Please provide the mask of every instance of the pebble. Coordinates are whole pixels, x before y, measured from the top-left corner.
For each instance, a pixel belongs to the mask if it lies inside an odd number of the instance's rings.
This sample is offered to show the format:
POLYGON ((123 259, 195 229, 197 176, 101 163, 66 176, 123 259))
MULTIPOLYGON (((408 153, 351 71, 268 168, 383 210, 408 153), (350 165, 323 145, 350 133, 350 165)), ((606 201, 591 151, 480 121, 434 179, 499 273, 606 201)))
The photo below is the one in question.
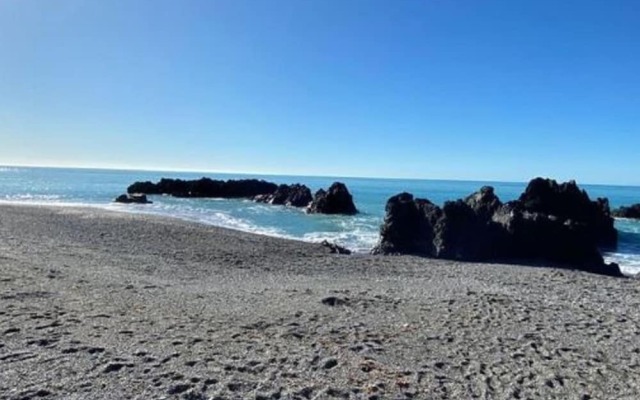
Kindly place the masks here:
POLYGON ((334 358, 328 358, 324 360, 323 360, 322 364, 324 369, 331 369, 338 365, 338 361, 334 358))

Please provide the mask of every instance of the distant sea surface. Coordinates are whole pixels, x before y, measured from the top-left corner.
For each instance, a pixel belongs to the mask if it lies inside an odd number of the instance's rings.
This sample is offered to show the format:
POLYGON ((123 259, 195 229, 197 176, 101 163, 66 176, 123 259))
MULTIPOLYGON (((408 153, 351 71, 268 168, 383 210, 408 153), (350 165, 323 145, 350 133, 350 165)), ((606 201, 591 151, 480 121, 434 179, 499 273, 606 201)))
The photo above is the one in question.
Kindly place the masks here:
MULTIPOLYGON (((387 199, 404 190, 438 204, 466 196, 485 185, 492 185, 502 201, 516 200, 526 187, 526 183, 458 181, 286 176, 167 172, 149 171, 10 167, 0 167, 0 203, 66 206, 88 206, 123 212, 161 215, 255 233, 313 242, 330 240, 358 252, 368 252, 377 242, 387 199), (122 205, 111 202, 116 196, 126 192, 126 188, 135 181, 156 181, 163 177, 187 179, 197 179, 204 176, 219 180, 257 178, 279 183, 302 183, 314 190, 328 187, 333 181, 342 181, 348 186, 361 213, 354 217, 342 216, 308 215, 301 209, 253 203, 248 200, 199 199, 183 199, 164 196, 151 196, 152 205, 122 205)), ((604 254, 607 260, 618 262, 627 274, 640 274, 640 221, 617 219, 616 226, 619 231, 619 247, 616 252, 604 254)), ((579 184, 593 198, 608 197, 612 208, 640 202, 640 187, 579 184)))

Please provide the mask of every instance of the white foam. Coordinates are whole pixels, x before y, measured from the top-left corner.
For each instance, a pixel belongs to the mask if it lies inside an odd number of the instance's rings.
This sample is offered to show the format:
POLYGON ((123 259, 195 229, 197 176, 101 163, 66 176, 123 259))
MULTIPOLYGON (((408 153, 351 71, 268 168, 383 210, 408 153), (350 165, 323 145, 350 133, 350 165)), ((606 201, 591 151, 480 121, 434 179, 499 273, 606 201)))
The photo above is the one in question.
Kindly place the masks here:
POLYGON ((107 206, 103 204, 99 204, 82 202, 62 201, 62 200, 57 201, 53 200, 33 199, 20 200, 12 199, 0 199, 0 204, 11 205, 43 206, 47 206, 62 207, 70 208, 74 207, 79 208, 83 208, 87 207, 94 208, 99 208, 103 209, 107 206))
POLYGON ((357 253, 368 253, 374 247, 378 240, 378 236, 376 233, 360 232, 353 231, 349 232, 342 231, 336 232, 313 232, 304 234, 302 238, 303 241, 318 243, 325 240, 345 247, 357 253))
POLYGON ((148 214, 164 216, 194 222, 252 233, 285 238, 294 239, 285 234, 280 229, 269 227, 264 227, 253 224, 249 221, 229 215, 228 213, 191 207, 185 207, 177 205, 159 204, 154 204, 147 205, 122 205, 112 204, 107 207, 112 210, 133 213, 148 214))
POLYGON ((632 276, 640 274, 640 254, 619 253, 611 252, 609 253, 605 253, 604 256, 605 262, 609 263, 614 262, 620 265, 620 268, 623 273, 627 275, 632 275, 632 276))
POLYGON ((5 172, 21 172, 21 169, 13 167, 0 167, 0 173, 5 172))
POLYGON ((20 194, 18 195, 9 195, 5 196, 5 200, 11 201, 22 202, 37 201, 50 202, 62 200, 62 196, 58 195, 26 194, 20 194))

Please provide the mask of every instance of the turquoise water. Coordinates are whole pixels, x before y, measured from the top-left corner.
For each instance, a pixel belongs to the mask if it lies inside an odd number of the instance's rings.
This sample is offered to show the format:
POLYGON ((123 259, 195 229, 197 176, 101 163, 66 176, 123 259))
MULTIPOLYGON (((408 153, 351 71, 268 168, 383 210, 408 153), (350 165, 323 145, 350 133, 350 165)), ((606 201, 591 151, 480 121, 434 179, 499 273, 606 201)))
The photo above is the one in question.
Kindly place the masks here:
MULTIPOLYGON (((158 214, 256 233, 308 241, 330 240, 360 252, 367 252, 375 245, 384 214, 385 203, 390 196, 406 191, 440 204, 447 200, 463 197, 486 185, 493 185, 502 201, 514 200, 525 189, 526 183, 383 179, 253 175, 197 173, 190 173, 77 169, 0 167, 0 202, 9 203, 56 205, 61 206, 89 206, 124 212, 158 214), (125 192, 128 185, 135 181, 146 180, 156 181, 163 177, 189 179, 197 179, 203 176, 224 179, 260 178, 278 183, 304 183, 314 191, 338 180, 347 184, 361 213, 354 217, 309 215, 298 209, 260 204, 245 200, 201 199, 180 199, 163 196, 152 196, 153 205, 121 205, 110 202, 114 197, 125 192)), ((620 232, 620 244, 617 252, 606 254, 607 259, 618 262, 627 273, 640 273, 640 222, 618 219, 615 224, 620 232)), ((593 185, 581 185, 592 197, 608 197, 613 208, 640 202, 640 187, 593 185)))

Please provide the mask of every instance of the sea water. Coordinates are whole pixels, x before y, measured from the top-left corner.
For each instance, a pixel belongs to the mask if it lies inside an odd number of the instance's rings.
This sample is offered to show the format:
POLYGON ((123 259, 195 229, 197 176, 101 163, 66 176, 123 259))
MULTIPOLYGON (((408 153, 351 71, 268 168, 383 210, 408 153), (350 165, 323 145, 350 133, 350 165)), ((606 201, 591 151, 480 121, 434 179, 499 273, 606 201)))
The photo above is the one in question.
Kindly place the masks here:
MULTIPOLYGON (((250 175, 211 173, 196 173, 148 171, 14 167, 0 167, 0 202, 7 203, 97 207, 116 211, 162 215, 255 233, 313 242, 329 240, 358 252, 369 252, 379 239, 379 230, 383 220, 387 198, 404 191, 428 199, 437 204, 466 196, 485 185, 492 185, 502 201, 515 200, 526 187, 526 183, 487 182, 436 180, 383 179, 326 177, 250 175), (344 182, 348 187, 360 212, 355 216, 308 215, 301 209, 255 203, 249 200, 207 199, 188 199, 165 196, 150 196, 153 205, 124 205, 111 202, 116 196, 126 192, 126 188, 135 181, 156 181, 162 178, 198 179, 204 176, 219 179, 236 179, 257 178, 279 183, 302 183, 314 190, 327 187, 335 181, 344 182)), ((633 274, 640 273, 640 221, 618 219, 615 224, 620 233, 618 250, 604 255, 607 260, 618 262, 626 273, 633 274)), ((612 207, 640 203, 640 187, 580 184, 592 198, 607 197, 612 207)))

